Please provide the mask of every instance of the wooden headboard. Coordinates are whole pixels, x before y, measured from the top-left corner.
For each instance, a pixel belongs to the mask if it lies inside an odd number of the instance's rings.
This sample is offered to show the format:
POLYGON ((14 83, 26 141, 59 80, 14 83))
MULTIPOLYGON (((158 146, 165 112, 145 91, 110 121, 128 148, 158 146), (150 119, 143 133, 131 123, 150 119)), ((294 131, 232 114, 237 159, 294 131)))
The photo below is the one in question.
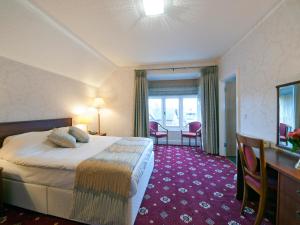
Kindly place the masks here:
POLYGON ((12 122, 0 123, 0 147, 2 147, 3 142, 6 137, 9 136, 28 132, 35 131, 43 131, 50 130, 54 128, 63 127, 72 125, 72 118, 61 118, 59 119, 38 120, 32 121, 28 121, 12 122))

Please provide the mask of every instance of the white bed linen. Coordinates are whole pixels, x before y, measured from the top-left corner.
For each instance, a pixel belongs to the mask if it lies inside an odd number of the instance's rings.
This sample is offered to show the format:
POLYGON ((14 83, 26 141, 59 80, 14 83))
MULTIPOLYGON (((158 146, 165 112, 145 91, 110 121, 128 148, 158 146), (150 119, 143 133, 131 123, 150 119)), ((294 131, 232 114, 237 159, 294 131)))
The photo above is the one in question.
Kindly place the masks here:
POLYGON ((75 175, 75 170, 54 169, 48 168, 43 168, 24 166, 19 165, 9 162, 5 160, 0 160, 0 167, 4 168, 3 171, 2 177, 8 179, 22 182, 26 183, 43 185, 53 187, 70 190, 72 190, 74 185, 75 175))
POLYGON ((31 132, 9 137, 5 141, 3 146, 0 151, 0 159, 1 159, 20 165, 27 166, 51 168, 60 169, 75 170, 78 164, 84 160, 89 158, 104 150, 106 148, 115 142, 121 139, 120 137, 91 136, 89 143, 77 143, 77 148, 61 148, 48 141, 47 138, 51 131, 44 131, 42 132, 31 132))
MULTIPOLYGON (((86 144, 82 144, 77 148, 71 149, 57 148, 41 141, 44 138, 51 132, 47 131, 45 132, 33 132, 12 137, 9 137, 4 146, 0 151, 0 167, 4 168, 3 173, 3 177, 8 179, 25 182, 26 183, 37 184, 70 190, 74 187, 76 167, 80 162, 98 153, 116 141, 121 137, 90 136, 90 142, 86 144), (32 160, 34 166, 26 166, 22 160, 28 160, 28 156, 31 164, 32 160), (18 159, 14 159, 14 155, 20 156, 18 159)), ((142 155, 135 169, 139 168, 139 164, 144 161, 147 154, 142 154, 142 155)), ((153 141, 146 147, 153 149, 153 141)), ((131 189, 133 192, 135 188, 133 182, 131 189)))

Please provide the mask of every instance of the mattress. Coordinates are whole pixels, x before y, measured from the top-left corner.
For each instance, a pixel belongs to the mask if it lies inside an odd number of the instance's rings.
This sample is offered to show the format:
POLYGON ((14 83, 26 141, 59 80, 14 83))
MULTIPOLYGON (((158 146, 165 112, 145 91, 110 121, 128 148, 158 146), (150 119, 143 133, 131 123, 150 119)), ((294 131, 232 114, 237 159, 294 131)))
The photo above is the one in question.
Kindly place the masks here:
POLYGON ((5 160, 0 160, 0 165, 3 169, 2 177, 7 179, 24 182, 24 183, 37 184, 53 187, 64 189, 73 189, 75 177, 75 171, 73 170, 56 169, 48 168, 44 168, 24 166, 19 165, 9 162, 5 160))
MULTIPOLYGON (((18 165, 12 162, 2 159, 0 159, 0 167, 3 167, 3 177, 7 179, 24 182, 24 183, 35 184, 43 185, 63 189, 72 190, 74 186, 75 174, 76 170, 74 168, 73 170, 60 168, 50 168, 42 167, 28 166, 18 165)), ((142 160, 150 160, 145 158, 148 155, 143 153, 138 163, 135 168, 137 169, 140 166, 138 165, 144 161, 142 160)), ((146 147, 149 148, 153 148, 153 142, 146 147)))

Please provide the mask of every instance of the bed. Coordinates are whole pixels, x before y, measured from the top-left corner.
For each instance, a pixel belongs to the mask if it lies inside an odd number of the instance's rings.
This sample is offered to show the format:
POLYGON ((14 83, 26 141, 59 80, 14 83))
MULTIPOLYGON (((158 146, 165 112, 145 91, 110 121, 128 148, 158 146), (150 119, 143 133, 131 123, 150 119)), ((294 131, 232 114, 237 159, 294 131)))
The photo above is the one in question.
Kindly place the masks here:
MULTIPOLYGON (((72 170, 66 166, 66 168, 42 167, 30 166, 14 163, 10 160, 3 159, 3 156, 0 160, 0 167, 3 167, 3 198, 5 203, 46 214, 68 219, 75 220, 79 222, 84 222, 70 217, 72 209, 74 181, 76 174, 76 170, 72 170)), ((37 133, 42 133, 55 128, 72 126, 72 119, 68 118, 33 121, 5 123, 0 123, 0 148, 5 138, 10 136, 35 131, 40 131, 37 133)), ((126 225, 133 225, 149 181, 154 165, 153 143, 152 142, 146 147, 152 150, 149 157, 145 158, 143 154, 137 164, 146 162, 145 167, 136 186, 136 191, 132 194, 128 200, 128 205, 126 217, 126 225)), ((115 137, 91 136, 91 143, 101 143, 104 148, 119 139, 115 137)))

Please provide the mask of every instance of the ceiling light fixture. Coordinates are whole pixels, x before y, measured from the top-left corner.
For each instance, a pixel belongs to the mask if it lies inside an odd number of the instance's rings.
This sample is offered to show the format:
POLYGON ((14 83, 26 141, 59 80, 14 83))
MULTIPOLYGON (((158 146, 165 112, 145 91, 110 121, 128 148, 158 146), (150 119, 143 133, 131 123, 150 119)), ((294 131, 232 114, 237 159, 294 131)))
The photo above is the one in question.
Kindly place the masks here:
POLYGON ((164 9, 165 5, 164 4, 164 0, 143 0, 144 10, 146 15, 148 16, 152 16, 162 14, 164 13, 164 9))

